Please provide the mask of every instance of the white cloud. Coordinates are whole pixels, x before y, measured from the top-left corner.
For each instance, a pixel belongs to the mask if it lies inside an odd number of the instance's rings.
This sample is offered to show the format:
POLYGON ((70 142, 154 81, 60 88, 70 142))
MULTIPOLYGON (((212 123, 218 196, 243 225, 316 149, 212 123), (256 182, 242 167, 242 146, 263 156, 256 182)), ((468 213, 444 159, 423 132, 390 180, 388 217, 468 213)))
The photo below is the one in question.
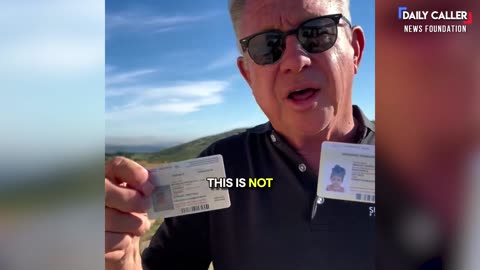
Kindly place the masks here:
POLYGON ((184 82, 177 85, 170 86, 157 88, 149 89, 145 91, 141 98, 146 100, 154 98, 173 98, 204 97, 208 97, 219 93, 223 91, 227 85, 227 83, 222 81, 202 81, 198 82, 184 82))
POLYGON ((179 27, 190 24, 209 19, 217 15, 217 13, 209 13, 204 15, 188 16, 184 15, 164 16, 154 15, 156 16, 148 15, 143 12, 133 11, 133 12, 113 14, 106 14, 106 22, 107 32, 110 32, 115 29, 139 31, 140 30, 144 31, 147 30, 158 33, 171 31, 179 27))
POLYGON ((106 90, 105 95, 107 98, 109 97, 113 97, 124 96, 133 93, 137 91, 142 91, 145 89, 144 88, 136 86, 131 86, 133 87, 107 87, 106 90))
POLYGON ((195 22, 203 20, 209 17, 205 15, 202 16, 158 16, 143 18, 140 22, 144 24, 145 25, 149 25, 162 26, 169 25, 169 26, 178 24, 195 22))
POLYGON ((161 33, 170 32, 175 30, 179 28, 180 27, 166 27, 158 29, 152 32, 156 33, 161 33))
POLYGON ((209 71, 229 67, 234 67, 236 64, 236 59, 239 55, 238 51, 235 49, 227 52, 222 55, 207 65, 206 70, 209 71))
POLYGON ((106 79, 106 85, 109 86, 116 84, 120 84, 129 83, 135 82, 139 77, 153 73, 157 71, 158 70, 152 69, 146 69, 136 70, 125 72, 112 74, 112 69, 110 66, 109 70, 111 71, 107 70, 106 79))
POLYGON ((129 95, 130 102, 116 107, 106 113, 106 120, 123 120, 126 118, 136 117, 141 115, 154 113, 163 114, 185 114, 198 111, 202 108, 208 106, 223 103, 222 93, 226 90, 229 84, 227 81, 191 81, 187 82, 178 82, 173 85, 151 88, 145 88, 140 91, 141 87, 136 86, 137 91, 132 91, 133 87, 122 92, 117 89, 117 93, 121 93, 124 95, 129 95))

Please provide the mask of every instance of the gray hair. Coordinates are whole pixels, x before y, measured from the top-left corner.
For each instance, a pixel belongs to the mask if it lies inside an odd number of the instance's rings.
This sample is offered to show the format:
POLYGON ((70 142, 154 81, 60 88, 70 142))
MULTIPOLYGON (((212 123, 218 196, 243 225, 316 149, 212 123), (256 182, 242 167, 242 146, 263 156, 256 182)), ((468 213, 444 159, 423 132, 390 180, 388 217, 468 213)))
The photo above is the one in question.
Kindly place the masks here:
POLYGON ((229 0, 229 11, 235 33, 236 34, 238 39, 238 28, 240 20, 242 15, 246 0, 229 0))
MULTIPOLYGON (((233 25, 236 36, 239 38, 238 36, 239 30, 239 26, 243 11, 245 4, 247 0, 229 0, 229 11, 230 15, 233 25)), ((335 2, 338 6, 343 12, 343 15, 351 21, 350 8, 350 0, 330 0, 328 1, 335 2)))

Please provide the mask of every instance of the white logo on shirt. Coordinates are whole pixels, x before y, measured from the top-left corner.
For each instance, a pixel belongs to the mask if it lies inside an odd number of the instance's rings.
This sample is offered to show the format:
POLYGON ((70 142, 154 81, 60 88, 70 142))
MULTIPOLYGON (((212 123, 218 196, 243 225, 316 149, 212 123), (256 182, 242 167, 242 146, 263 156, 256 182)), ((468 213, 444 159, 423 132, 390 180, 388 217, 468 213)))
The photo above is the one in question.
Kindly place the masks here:
POLYGON ((376 207, 373 206, 369 207, 369 215, 370 217, 374 216, 375 218, 375 208, 376 207))

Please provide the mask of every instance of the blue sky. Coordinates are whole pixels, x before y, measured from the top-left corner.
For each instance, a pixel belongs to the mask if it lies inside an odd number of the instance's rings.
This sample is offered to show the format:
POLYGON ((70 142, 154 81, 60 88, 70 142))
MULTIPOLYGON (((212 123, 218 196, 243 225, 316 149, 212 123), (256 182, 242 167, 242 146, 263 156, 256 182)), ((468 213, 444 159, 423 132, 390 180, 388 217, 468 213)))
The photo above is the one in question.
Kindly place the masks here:
MULTIPOLYGON (((106 12, 106 94, 106 143, 141 144, 172 142, 182 142, 236 128, 253 126, 268 121, 255 102, 248 86, 243 80, 236 67, 237 52, 234 35, 227 9, 227 1, 187 1, 183 0, 171 1, 115 1, 107 0, 105 8, 106 12)), ((359 73, 354 84, 353 102, 361 107, 369 118, 374 119, 374 1, 352 1, 351 9, 353 24, 361 25, 365 31, 367 43, 359 73)))

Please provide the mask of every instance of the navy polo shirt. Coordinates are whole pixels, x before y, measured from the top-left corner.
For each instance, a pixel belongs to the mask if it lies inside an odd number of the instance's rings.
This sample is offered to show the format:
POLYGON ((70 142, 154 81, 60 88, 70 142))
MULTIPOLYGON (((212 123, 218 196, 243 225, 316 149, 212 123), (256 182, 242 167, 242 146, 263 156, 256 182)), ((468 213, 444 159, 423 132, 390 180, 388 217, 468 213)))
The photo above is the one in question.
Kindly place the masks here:
MULTIPOLYGON (((221 154, 224 160, 226 176, 231 178, 244 177, 273 177, 272 187, 260 189, 229 189, 231 208, 172 218, 167 218, 152 238, 149 246, 142 255, 144 269, 207 269, 212 260, 215 270, 291 269, 362 270, 374 269, 375 257, 374 247, 375 217, 370 214, 370 204, 326 199, 323 203, 318 205, 315 217, 311 219, 312 208, 316 195, 317 173, 309 168, 301 156, 294 151, 280 135, 275 132, 269 122, 248 130, 245 132, 216 142, 202 152, 201 156, 221 154)), ((359 125, 355 141, 360 144, 375 144, 374 125, 368 120, 357 106, 353 106, 353 114, 359 125)))

